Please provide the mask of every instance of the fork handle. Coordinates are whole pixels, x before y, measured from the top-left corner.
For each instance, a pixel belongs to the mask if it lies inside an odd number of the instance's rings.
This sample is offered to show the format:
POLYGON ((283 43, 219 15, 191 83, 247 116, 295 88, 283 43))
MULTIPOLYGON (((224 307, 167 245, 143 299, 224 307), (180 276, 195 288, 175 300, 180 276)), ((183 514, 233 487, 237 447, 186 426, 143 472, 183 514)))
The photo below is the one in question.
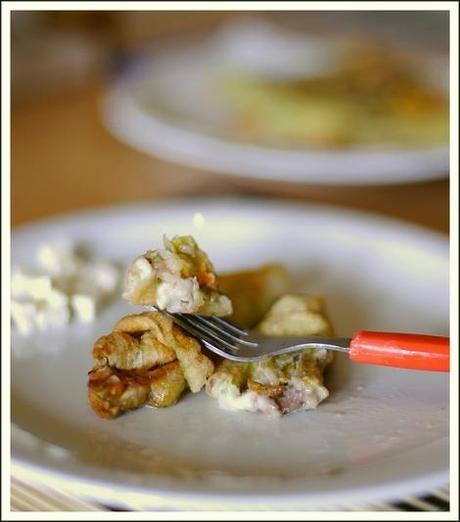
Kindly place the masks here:
POLYGON ((411 369, 449 372, 449 337, 444 337, 418 334, 366 331, 362 330, 354 334, 350 343, 349 358, 355 362, 411 369))

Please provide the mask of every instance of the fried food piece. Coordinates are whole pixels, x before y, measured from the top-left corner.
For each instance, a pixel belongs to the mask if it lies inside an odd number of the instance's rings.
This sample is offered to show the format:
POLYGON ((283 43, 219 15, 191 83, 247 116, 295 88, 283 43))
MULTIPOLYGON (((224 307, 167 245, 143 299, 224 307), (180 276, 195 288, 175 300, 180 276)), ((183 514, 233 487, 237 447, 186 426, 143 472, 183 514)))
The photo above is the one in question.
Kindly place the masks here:
POLYGON ((224 359, 207 381, 206 386, 206 391, 209 396, 217 399, 220 407, 229 410, 242 410, 255 412, 259 411, 271 416, 279 416, 280 413, 277 405, 269 396, 256 393, 256 391, 247 389, 247 384, 249 376, 251 375, 252 363, 240 363, 224 359))
POLYGON ((227 359, 223 359, 214 373, 209 378, 206 383, 206 391, 210 396, 220 400, 230 398, 230 400, 235 399, 240 395, 240 391, 245 385, 249 376, 250 363, 236 363, 233 361, 227 359))
POLYGON ((186 388, 187 384, 178 360, 160 367, 148 373, 151 380, 150 385, 150 389, 147 404, 157 407, 167 407, 176 403, 186 388))
POLYGON ((213 372, 214 368, 213 362, 201 352, 201 347, 198 341, 192 337, 188 335, 167 316, 159 312, 143 312, 145 313, 130 315, 123 318, 114 326, 116 331, 122 330, 132 333, 138 333, 148 331, 161 344, 173 350, 180 364, 186 380, 191 391, 195 393, 201 390, 209 376, 213 372))
POLYGON ((100 417, 107 418, 113 418, 128 410, 137 408, 145 404, 149 395, 150 389, 150 382, 147 375, 137 375, 106 366, 90 370, 88 377, 88 396, 91 407, 100 417))
POLYGON ((152 366, 160 366, 166 364, 175 360, 176 356, 175 351, 171 348, 159 341, 154 332, 148 331, 141 335, 140 339, 140 343, 141 347, 148 347, 153 350, 154 356, 153 355, 154 362, 152 366))
POLYGON ((214 367, 213 362, 201 352, 201 348, 199 342, 192 338, 184 334, 183 329, 172 323, 172 335, 175 341, 174 348, 179 361, 190 389, 194 393, 200 391, 205 384, 208 377, 212 374, 214 367))
POLYGON ((167 407, 176 403, 186 388, 186 382, 178 360, 151 371, 143 372, 136 372, 120 370, 106 366, 94 369, 88 374, 88 393, 90 405, 97 414, 104 418, 113 418, 128 410, 135 409, 147 404, 157 407, 167 407))
MULTIPOLYGON (((228 409, 241 409, 251 411, 259 411, 271 415, 278 415, 301 409, 313 409, 329 395, 323 383, 323 371, 333 358, 332 352, 322 349, 306 349, 299 352, 284 354, 254 362, 242 363, 226 360, 221 363, 208 381, 206 387, 207 393, 218 400, 221 407, 228 409)), ((277 300, 257 328, 260 333, 272 335, 333 335, 332 326, 325 312, 323 300, 317 296, 297 295, 286 295, 277 300)))
POLYGON ((288 380, 282 395, 277 398, 277 403, 282 413, 287 413, 297 410, 302 409, 306 410, 316 408, 319 403, 328 397, 329 393, 323 383, 323 373, 324 369, 332 360, 333 356, 331 352, 326 350, 311 349, 299 354, 294 354, 291 358, 293 365, 293 369, 292 373, 287 373, 288 380))
POLYGON ((257 324, 263 317, 269 308, 276 299, 289 291, 291 283, 288 275, 284 267, 278 264, 267 264, 257 269, 245 271, 228 273, 219 275, 219 285, 222 292, 228 296, 232 302, 233 308, 233 314, 228 318, 232 321, 244 327, 251 328, 257 324))
POLYGON ((321 296, 288 294, 282 297, 274 303, 271 309, 257 327, 257 330, 264 335, 279 336, 289 335, 293 336, 310 335, 316 335, 331 336, 333 331, 332 326, 324 310, 324 300, 321 296))
POLYGON ((120 331, 132 334, 138 334, 150 331, 156 335, 157 339, 161 341, 164 337, 161 327, 163 323, 168 323, 169 319, 158 312, 153 312, 154 311, 127 315, 119 319, 113 328, 114 331, 120 331))
POLYGON ((93 356, 98 367, 106 365, 123 370, 147 370, 153 367, 171 362, 176 359, 175 351, 157 340, 156 336, 151 332, 147 331, 138 337, 123 331, 115 331, 107 335, 100 337, 96 342, 93 348, 93 356))
POLYGON ((212 361, 202 354, 199 342, 186 334, 167 316, 159 312, 144 312, 123 317, 116 324, 113 332, 98 339, 93 348, 95 367, 88 375, 88 390, 90 405, 99 416, 107 418, 115 417, 127 410, 137 408, 146 404, 158 407, 165 407, 175 404, 187 387, 195 393, 201 390, 214 368, 212 361))
POLYGON ((164 249, 150 250, 137 257, 128 269, 125 279, 123 297, 133 304, 154 306, 160 310, 166 310, 172 313, 182 313, 223 316, 230 315, 232 311, 231 300, 218 291, 217 278, 214 268, 206 253, 200 249, 194 239, 190 236, 177 236, 170 240, 164 238, 164 249))

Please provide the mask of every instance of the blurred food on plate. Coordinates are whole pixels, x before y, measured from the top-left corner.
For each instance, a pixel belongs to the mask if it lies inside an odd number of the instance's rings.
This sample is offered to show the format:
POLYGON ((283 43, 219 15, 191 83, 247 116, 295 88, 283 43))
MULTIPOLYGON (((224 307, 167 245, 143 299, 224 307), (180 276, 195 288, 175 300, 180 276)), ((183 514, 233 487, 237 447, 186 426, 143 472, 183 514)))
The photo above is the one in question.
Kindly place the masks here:
MULTIPOLYGON (((446 92, 431 79, 425 63, 424 68, 411 56, 375 41, 357 39, 337 43, 335 60, 324 54, 332 55, 329 42, 320 60, 329 59, 326 67, 312 66, 308 53, 303 63, 299 58, 298 70, 291 73, 276 75, 276 70, 266 74, 258 68, 229 69, 217 80, 231 115, 231 129, 236 139, 247 142, 281 146, 332 149, 354 146, 381 146, 387 145, 411 148, 428 147, 448 143, 448 101, 446 92)), ((314 41, 315 52, 310 54, 318 55, 318 42, 314 41)), ((307 38, 304 46, 312 45, 307 38)))

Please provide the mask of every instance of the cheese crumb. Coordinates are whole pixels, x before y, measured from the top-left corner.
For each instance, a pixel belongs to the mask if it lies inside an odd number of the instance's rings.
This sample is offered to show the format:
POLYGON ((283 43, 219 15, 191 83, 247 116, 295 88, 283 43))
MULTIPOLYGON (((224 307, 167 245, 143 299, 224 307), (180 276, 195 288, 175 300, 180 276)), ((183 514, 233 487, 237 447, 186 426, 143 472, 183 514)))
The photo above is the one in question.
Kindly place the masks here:
POLYGON ((115 264, 99 259, 92 259, 79 253, 76 245, 65 241, 65 243, 41 245, 36 252, 34 269, 18 266, 13 270, 11 282, 11 316, 13 324, 21 334, 29 334, 37 330, 60 327, 67 324, 73 319, 83 323, 88 323, 94 320, 98 311, 106 300, 114 295, 120 284, 120 270, 115 264))

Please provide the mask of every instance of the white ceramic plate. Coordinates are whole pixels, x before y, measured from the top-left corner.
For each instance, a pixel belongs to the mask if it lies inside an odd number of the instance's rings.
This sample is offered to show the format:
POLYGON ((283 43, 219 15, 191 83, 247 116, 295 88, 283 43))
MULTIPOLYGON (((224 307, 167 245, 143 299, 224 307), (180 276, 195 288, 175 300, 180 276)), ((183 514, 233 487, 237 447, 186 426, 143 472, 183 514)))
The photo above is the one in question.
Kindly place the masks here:
MULTIPOLYGON (((370 502, 420 492, 448 481, 448 375, 377 367, 350 363, 340 353, 327 381, 332 394, 318 409, 273 420, 254 413, 222 411, 205 393, 188 394, 176 406, 162 410, 143 408, 111 421, 99 419, 87 405, 86 378, 91 365, 90 348, 97 337, 107 332, 121 315, 134 310, 119 299, 90 326, 71 325, 54 334, 39 334, 28 338, 12 335, 12 451, 14 468, 80 493, 110 500, 135 499, 153 507, 160 498, 171 506, 286 508, 341 505, 352 502, 370 502)), ((31 252, 42 242, 64 237, 89 243, 97 254, 126 262, 148 248, 160 245, 162 234, 193 234, 221 271, 239 269, 274 260, 283 261, 297 279, 297 290, 323 294, 338 335, 348 335, 360 328, 448 334, 448 246, 445 238, 432 232, 376 216, 322 206, 282 204, 263 200, 181 200, 162 203, 102 208, 95 211, 72 214, 18 228, 12 239, 13 263, 29 263, 31 252), (196 212, 204 214, 204 227, 201 219, 193 219, 196 212)))
MULTIPOLYGON (((260 70, 265 74, 292 75, 302 62, 305 75, 305 62, 316 70, 323 61, 327 63, 328 45, 323 40, 294 37, 269 26, 252 24, 243 27, 235 26, 203 43, 185 43, 174 48, 154 52, 152 58, 133 68, 129 75, 111 88, 102 105, 103 120, 110 131, 121 140, 146 153, 193 167, 219 173, 264 180, 309 184, 338 185, 355 185, 401 183, 446 177, 448 169, 448 145, 426 149, 401 149, 385 147, 373 149, 358 147, 345 150, 327 151, 300 149, 284 149, 234 141, 226 131, 226 106, 218 88, 212 86, 210 79, 217 71, 236 66, 243 69, 260 70)), ((445 57, 424 55, 415 57, 423 78, 431 78, 441 88, 448 88, 448 67, 445 57)))

